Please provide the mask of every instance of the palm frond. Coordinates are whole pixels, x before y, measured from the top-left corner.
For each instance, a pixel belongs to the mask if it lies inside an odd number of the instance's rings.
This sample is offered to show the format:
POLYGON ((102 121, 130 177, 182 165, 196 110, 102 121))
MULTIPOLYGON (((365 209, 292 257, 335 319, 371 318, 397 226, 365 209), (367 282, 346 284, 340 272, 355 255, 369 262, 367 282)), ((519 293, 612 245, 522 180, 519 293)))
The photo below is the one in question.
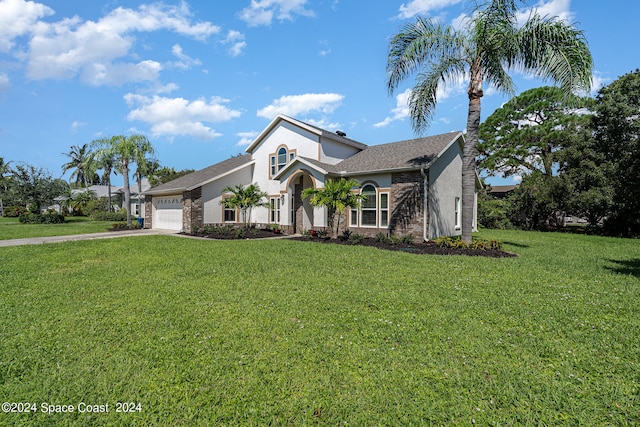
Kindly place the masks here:
POLYGON ((590 91, 592 80, 593 60, 585 37, 583 32, 555 18, 544 18, 537 14, 532 16, 516 34, 520 49, 516 58, 516 65, 524 71, 532 73, 546 80, 557 82, 566 94, 590 91))
POLYGON ((387 88, 391 95, 401 81, 423 68, 429 68, 443 57, 457 57, 464 44, 464 38, 450 26, 444 26, 437 21, 420 17, 415 22, 405 25, 400 33, 393 37, 390 43, 387 65, 387 88))

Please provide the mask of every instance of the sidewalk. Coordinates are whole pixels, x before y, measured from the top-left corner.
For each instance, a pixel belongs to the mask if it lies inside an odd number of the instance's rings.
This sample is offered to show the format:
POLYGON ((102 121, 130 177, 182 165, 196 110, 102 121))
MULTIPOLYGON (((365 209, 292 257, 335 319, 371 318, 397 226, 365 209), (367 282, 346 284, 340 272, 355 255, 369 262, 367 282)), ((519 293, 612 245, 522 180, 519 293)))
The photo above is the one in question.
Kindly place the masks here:
POLYGON ((40 244, 84 240, 103 239, 123 237, 156 235, 167 234, 176 234, 176 232, 169 230, 147 229, 139 229, 141 230, 120 231, 96 233, 72 235, 28 238, 9 240, 0 240, 0 247, 5 247, 40 244))

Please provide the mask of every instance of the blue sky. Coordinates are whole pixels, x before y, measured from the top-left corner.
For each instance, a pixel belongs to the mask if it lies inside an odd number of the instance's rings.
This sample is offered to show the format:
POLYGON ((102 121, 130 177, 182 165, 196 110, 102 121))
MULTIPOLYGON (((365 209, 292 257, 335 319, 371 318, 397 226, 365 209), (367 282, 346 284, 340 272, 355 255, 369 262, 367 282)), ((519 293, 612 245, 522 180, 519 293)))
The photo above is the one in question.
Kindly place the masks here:
MULTIPOLYGON (((406 98, 413 81, 408 79, 392 97, 388 95, 384 81, 389 38, 418 14, 456 23, 469 12, 474 0, 409 0, 393 1, 303 0, 167 1, 0 0, 0 158, 45 167, 55 177, 61 176, 61 167, 71 146, 84 144, 100 137, 137 132, 145 134, 155 146, 160 164, 180 169, 199 169, 243 152, 250 142, 280 112, 332 131, 339 129, 355 140, 372 145, 417 137, 407 116, 406 98)), ((595 61, 594 90, 639 67, 640 49, 636 46, 634 33, 640 5, 637 1, 555 0, 528 1, 529 7, 537 7, 542 13, 564 18, 585 32, 595 61)), ((464 130, 467 111, 466 85, 454 84, 442 91, 436 114, 427 135, 464 130)), ((483 119, 509 98, 489 89, 483 99, 483 119)), ((529 76, 514 74, 518 92, 545 84, 529 76)), ((494 184, 507 182, 493 179, 494 184)))

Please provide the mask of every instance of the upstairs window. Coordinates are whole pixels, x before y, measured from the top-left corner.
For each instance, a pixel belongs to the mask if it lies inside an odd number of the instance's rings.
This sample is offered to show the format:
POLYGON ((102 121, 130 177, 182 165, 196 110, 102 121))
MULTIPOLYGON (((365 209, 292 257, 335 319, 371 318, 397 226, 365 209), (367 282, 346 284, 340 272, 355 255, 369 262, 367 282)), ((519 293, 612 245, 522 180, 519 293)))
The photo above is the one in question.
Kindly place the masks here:
POLYGON ((278 167, 278 171, 282 169, 287 163, 287 150, 283 147, 278 150, 278 155, 277 157, 278 161, 277 165, 278 167))
POLYGON ((281 146, 283 147, 278 148, 277 152, 270 154, 269 159, 269 169, 270 177, 274 176, 288 164, 289 162, 293 161, 296 155, 296 150, 290 150, 285 146, 281 146))

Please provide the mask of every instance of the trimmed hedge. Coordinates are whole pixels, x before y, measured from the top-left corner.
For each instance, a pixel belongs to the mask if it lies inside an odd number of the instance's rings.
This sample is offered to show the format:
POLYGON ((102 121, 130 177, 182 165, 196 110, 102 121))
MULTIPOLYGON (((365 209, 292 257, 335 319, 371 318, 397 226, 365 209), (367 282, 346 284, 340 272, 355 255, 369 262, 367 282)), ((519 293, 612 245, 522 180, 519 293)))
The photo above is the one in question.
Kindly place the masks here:
POLYGON ((34 214, 36 213, 25 213, 19 216, 19 223, 46 224, 60 224, 65 222, 64 216, 56 213, 34 214))
POLYGON ((89 217, 90 219, 98 221, 126 221, 126 211, 114 212, 97 211, 92 213, 89 217))

